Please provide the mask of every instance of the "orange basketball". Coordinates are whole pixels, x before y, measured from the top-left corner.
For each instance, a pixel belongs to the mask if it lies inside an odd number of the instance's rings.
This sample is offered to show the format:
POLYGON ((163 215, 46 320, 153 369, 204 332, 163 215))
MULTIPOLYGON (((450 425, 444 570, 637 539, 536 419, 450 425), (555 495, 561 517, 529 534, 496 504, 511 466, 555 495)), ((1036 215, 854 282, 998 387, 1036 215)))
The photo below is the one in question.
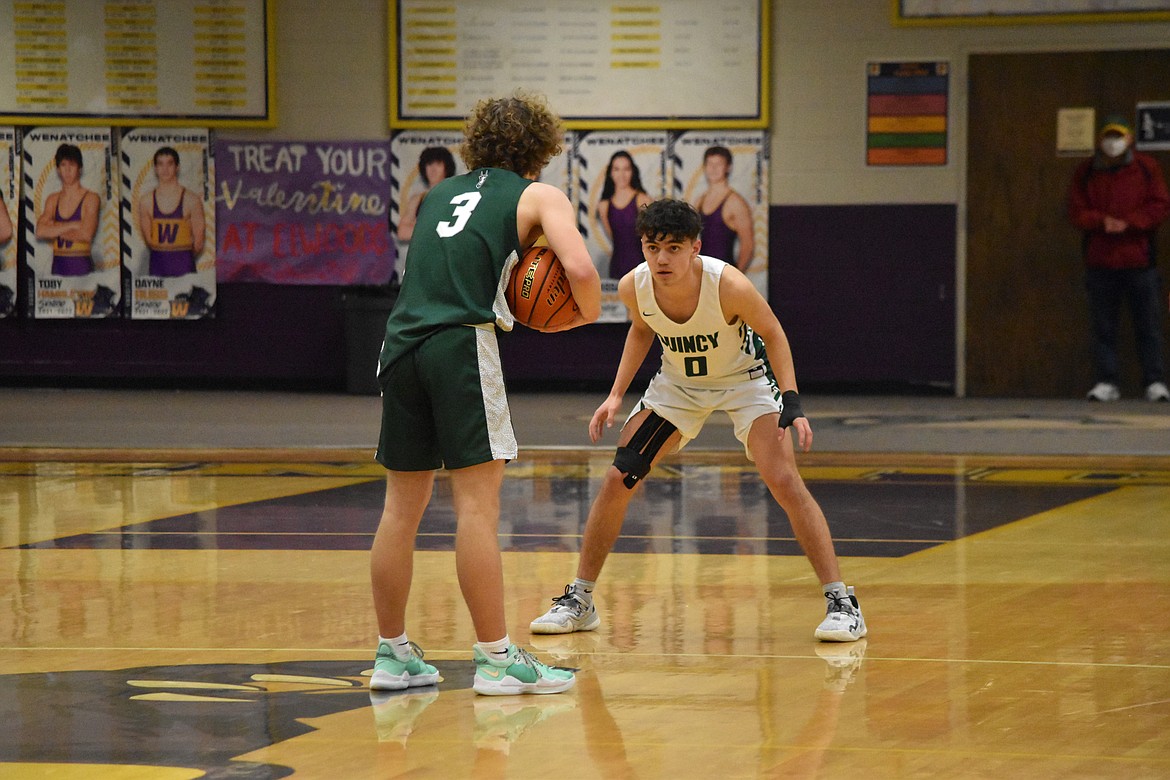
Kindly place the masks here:
POLYGON ((526 251, 512 272, 505 294, 507 302, 516 320, 520 323, 538 330, 562 325, 573 319, 579 309, 573 298, 569 282, 563 266, 552 250, 546 246, 534 246, 526 251))

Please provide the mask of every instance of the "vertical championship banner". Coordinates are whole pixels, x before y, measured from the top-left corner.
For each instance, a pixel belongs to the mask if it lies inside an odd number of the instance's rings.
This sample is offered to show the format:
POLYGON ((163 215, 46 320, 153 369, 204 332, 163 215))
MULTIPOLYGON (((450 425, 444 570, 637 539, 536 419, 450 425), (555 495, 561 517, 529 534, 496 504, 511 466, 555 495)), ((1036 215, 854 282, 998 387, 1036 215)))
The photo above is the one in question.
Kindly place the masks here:
POLYGON ((769 158, 766 134, 757 130, 720 130, 716 131, 686 131, 672 135, 669 152, 673 197, 682 198, 695 205, 703 216, 702 254, 722 259, 743 271, 766 300, 768 293, 768 166, 769 158))
POLYGON ((21 157, 19 143, 20 137, 15 127, 0 127, 0 318, 14 316, 16 307, 18 230, 19 218, 19 190, 21 157))
POLYGON ((463 134, 459 131, 406 131, 394 132, 391 141, 391 164, 389 226, 395 242, 395 273, 400 281, 405 270, 405 262, 419 206, 425 194, 436 184, 444 179, 467 172, 460 155, 463 134))
POLYGON ((351 142, 265 142, 216 139, 214 146, 217 222, 216 229, 216 260, 219 281, 338 285, 385 285, 395 272, 388 220, 390 151, 387 141, 351 142))
POLYGON ((22 207, 25 230, 24 262, 27 269, 25 307, 33 318, 96 318, 118 316, 120 303, 120 263, 119 220, 112 132, 110 128, 86 128, 49 127, 29 129, 22 141, 23 167, 22 207))
POLYGON ((661 198, 666 191, 666 163, 667 133, 660 131, 596 131, 578 134, 574 145, 572 159, 573 199, 576 205, 578 226, 602 279, 602 311, 599 322, 627 322, 627 312, 617 296, 617 282, 624 274, 643 261, 640 241, 635 230, 637 210, 650 201, 661 198))
POLYGON ((214 316, 216 293, 215 248, 214 168, 210 155, 210 132, 206 129, 135 128, 124 133, 120 143, 123 291, 126 312, 134 319, 196 319, 214 316))

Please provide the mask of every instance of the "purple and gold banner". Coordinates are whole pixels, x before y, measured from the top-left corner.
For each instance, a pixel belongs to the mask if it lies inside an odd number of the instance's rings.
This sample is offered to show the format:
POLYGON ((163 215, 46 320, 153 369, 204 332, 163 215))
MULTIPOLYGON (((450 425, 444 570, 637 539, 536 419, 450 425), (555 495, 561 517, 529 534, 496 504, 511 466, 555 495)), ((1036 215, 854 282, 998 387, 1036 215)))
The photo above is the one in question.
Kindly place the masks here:
POLYGON ((390 187, 390 154, 388 142, 274 142, 219 140, 213 145, 216 170, 216 262, 219 282, 261 282, 281 284, 382 285, 390 281, 394 268, 394 249, 390 237, 387 212, 390 187))

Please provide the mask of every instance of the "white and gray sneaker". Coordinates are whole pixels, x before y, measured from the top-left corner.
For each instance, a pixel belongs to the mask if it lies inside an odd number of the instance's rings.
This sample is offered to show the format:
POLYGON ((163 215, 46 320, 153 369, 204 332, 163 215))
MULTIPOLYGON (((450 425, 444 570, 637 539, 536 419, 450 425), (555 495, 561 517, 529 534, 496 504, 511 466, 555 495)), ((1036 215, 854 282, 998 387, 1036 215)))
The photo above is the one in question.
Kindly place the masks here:
POLYGON ((1101 402, 1113 402, 1120 400, 1120 391, 1116 384, 1105 382, 1099 382, 1087 393, 1086 400, 1101 402))
POLYGON ((533 634, 562 634, 580 631, 592 631, 599 627, 600 620, 595 607, 590 600, 575 591, 574 585, 566 585, 564 594, 553 599, 553 606, 544 614, 529 624, 533 634))
POLYGON ((1154 382, 1147 386, 1146 391, 1146 399, 1151 402, 1170 402, 1170 390, 1164 382, 1154 382))
POLYGON ((854 642, 866 636, 867 628, 852 586, 846 588, 847 595, 843 598, 832 594, 825 594, 827 603, 826 616, 815 632, 815 637, 821 641, 838 642, 854 642))

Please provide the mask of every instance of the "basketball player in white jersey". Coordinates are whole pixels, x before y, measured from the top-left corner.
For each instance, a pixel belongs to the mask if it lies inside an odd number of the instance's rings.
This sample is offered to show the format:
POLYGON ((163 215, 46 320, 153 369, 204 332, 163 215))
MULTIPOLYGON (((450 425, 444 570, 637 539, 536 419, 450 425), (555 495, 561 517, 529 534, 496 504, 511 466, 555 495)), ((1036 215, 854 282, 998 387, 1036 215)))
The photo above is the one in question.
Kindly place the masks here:
POLYGON ((798 472, 789 428, 803 450, 811 448, 812 430, 800 406, 791 351, 785 333, 769 305, 743 273, 732 265, 700 254, 702 217, 694 207, 682 200, 666 199, 652 202, 639 212, 637 227, 645 261, 619 280, 619 296, 628 310, 631 323, 612 389, 593 416, 588 431, 595 444, 617 416, 625 393, 656 338, 662 344, 662 365, 622 428, 613 467, 608 469, 586 522, 576 579, 555 599, 551 610, 531 623, 533 633, 554 634, 597 629, 601 621, 593 602, 593 591, 605 561, 619 535, 632 494, 657 461, 695 439, 711 412, 724 411, 731 417, 735 432, 774 498, 787 513, 796 538, 821 582, 827 614, 814 633, 821 641, 852 642, 865 636, 867 629, 852 588, 844 584, 825 516, 798 472))

